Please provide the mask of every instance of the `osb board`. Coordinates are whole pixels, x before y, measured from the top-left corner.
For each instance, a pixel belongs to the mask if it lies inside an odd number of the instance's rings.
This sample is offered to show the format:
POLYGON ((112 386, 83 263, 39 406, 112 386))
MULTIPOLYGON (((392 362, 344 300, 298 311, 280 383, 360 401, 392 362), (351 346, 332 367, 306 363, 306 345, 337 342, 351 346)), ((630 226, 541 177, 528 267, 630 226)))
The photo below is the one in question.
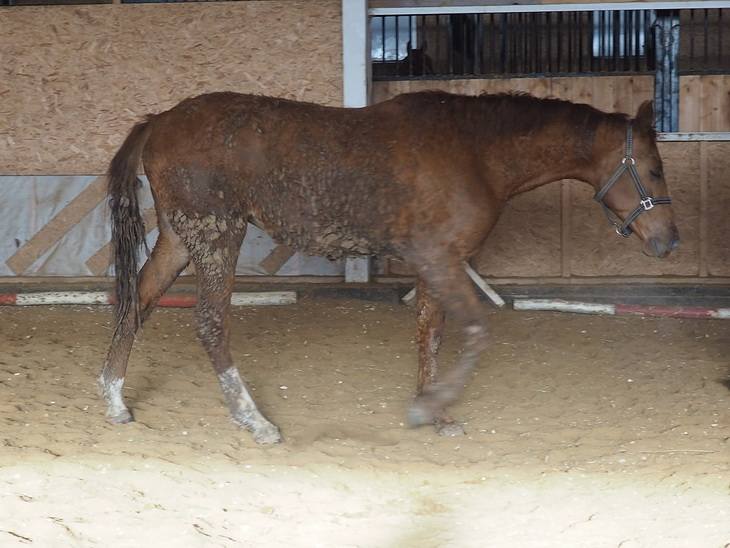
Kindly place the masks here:
POLYGON ((730 143, 726 142, 705 143, 707 163, 707 259, 708 273, 713 276, 730 276, 730 143))
POLYGON ((373 82, 373 101, 378 102, 402 93, 438 89, 455 93, 475 95, 480 93, 527 92, 539 97, 554 97, 589 104, 605 111, 617 111, 634 114, 642 102, 653 98, 653 76, 607 76, 594 78, 580 77, 492 79, 466 79, 442 81, 426 80, 373 82))
POLYGON ((699 143, 660 143, 660 150, 664 163, 666 177, 681 238, 681 247, 668 258, 660 260, 643 255, 640 241, 636 236, 626 239, 617 236, 592 198, 593 190, 585 185, 574 184, 571 188, 570 235, 568 244, 570 249, 570 274, 575 276, 666 275, 699 276, 699 218, 700 206, 698 176, 700 172, 699 143))
POLYGON ((0 148, 0 174, 69 174, 102 173, 132 124, 145 113, 166 110, 184 98, 210 91, 230 90, 266 94, 335 105, 342 104, 341 16, 339 0, 281 0, 220 3, 22 7, 3 10, 0 37, 0 148))
POLYGON ((542 276, 549 277, 561 275, 561 199, 560 184, 551 184, 517 196, 511 200, 485 243, 484 247, 474 261, 474 268, 483 275, 493 277, 531 277, 542 276))

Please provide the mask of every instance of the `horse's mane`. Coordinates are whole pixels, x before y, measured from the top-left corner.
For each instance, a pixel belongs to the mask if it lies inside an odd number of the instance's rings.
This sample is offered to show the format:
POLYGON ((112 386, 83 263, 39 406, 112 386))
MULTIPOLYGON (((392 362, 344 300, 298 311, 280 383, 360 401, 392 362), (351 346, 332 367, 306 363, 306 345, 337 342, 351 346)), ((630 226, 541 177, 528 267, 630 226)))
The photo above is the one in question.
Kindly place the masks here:
MULTIPOLYGON (((478 95, 463 95, 434 90, 405 94, 409 101, 414 101, 418 107, 436 103, 449 104, 448 115, 454 123, 461 124, 461 130, 487 138, 499 137, 503 138, 512 135, 524 135, 547 124, 557 121, 563 124, 574 136, 577 132, 583 143, 581 154, 589 154, 598 125, 607 125, 623 131, 631 117, 624 113, 607 113, 589 105, 551 97, 541 98, 522 92, 499 93, 495 94, 485 93, 478 95)), ((418 114, 438 112, 438 109, 424 109, 418 114)))

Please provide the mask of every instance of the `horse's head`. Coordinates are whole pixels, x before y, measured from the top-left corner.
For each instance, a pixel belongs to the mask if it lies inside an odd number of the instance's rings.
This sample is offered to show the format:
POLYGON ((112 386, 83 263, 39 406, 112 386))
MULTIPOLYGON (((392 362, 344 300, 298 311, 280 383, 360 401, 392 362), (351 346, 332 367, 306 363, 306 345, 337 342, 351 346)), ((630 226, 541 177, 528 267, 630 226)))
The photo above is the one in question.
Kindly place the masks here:
POLYGON ((617 134, 607 135, 605 151, 599 161, 596 182, 598 188, 595 198, 604 208, 609 219, 616 227, 616 232, 627 238, 634 232, 644 241, 644 254, 664 258, 679 245, 679 236, 669 198, 661 160, 656 143, 656 135, 653 127, 654 115, 652 103, 646 102, 641 105, 635 118, 621 128, 621 137, 617 139, 617 134))

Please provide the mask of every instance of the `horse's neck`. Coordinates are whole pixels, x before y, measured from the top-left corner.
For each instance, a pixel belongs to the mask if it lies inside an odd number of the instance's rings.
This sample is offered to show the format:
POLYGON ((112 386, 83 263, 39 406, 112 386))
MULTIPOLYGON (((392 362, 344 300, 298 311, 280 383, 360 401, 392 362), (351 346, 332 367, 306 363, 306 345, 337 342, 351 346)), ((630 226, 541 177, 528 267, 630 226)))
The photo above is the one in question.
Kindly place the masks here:
POLYGON ((559 120, 552 123, 548 123, 526 140, 521 154, 517 156, 513 154, 504 156, 505 172, 509 174, 506 183, 506 196, 512 196, 563 179, 575 179, 590 183, 589 169, 588 170, 593 142, 585 142, 585 132, 568 126, 565 122, 559 120))

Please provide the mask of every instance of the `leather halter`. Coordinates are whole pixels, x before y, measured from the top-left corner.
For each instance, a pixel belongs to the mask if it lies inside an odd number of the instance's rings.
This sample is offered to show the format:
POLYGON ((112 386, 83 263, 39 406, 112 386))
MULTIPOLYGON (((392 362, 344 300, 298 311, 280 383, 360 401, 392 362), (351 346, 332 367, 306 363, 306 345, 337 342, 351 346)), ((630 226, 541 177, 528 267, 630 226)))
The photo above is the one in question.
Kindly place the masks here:
POLYGON ((617 234, 628 238, 634 231, 629 227, 641 214, 652 209, 655 205, 670 204, 672 200, 668 197, 659 197, 655 198, 649 195, 642 183, 636 168, 636 161, 633 155, 633 132, 632 125, 628 124, 627 131, 625 153, 621 163, 601 189, 596 192, 594 199, 601 204, 610 223, 615 227, 617 234), (606 195, 613 186, 621 177, 625 171, 629 172, 640 198, 639 204, 623 221, 605 204, 604 199, 606 195))

